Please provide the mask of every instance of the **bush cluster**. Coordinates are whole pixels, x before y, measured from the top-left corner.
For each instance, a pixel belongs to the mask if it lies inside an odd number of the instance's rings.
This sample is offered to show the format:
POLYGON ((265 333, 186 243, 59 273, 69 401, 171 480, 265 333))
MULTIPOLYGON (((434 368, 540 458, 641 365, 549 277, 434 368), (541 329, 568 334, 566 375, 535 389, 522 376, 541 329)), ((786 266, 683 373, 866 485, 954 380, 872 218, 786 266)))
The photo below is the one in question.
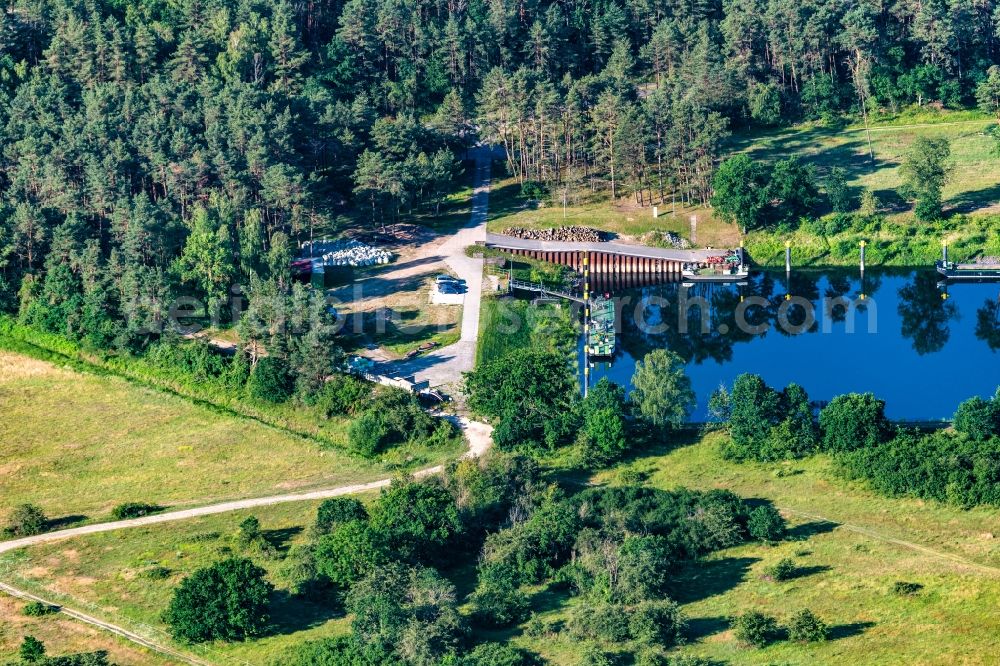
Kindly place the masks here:
POLYGON ((416 396, 400 389, 381 386, 350 425, 348 433, 348 440, 351 450, 365 457, 373 457, 393 446, 412 442, 425 441, 432 446, 443 444, 455 435, 455 426, 448 421, 432 417, 421 406, 416 396))
POLYGON ((667 648, 683 642, 687 623, 678 605, 669 599, 642 601, 634 605, 608 604, 585 604, 575 608, 567 623, 567 631, 572 638, 613 643, 635 641, 642 644, 659 646, 667 648))
POLYGON ((33 601, 26 604, 22 611, 25 616, 34 617, 41 617, 59 612, 59 607, 49 604, 37 601, 33 601))
POLYGON ((731 393, 717 393, 713 398, 713 405, 724 404, 731 438, 723 449, 723 455, 729 459, 770 461, 801 457, 815 451, 817 436, 811 405, 807 394, 799 385, 791 384, 780 392, 770 387, 757 375, 743 374, 736 378, 731 393))
MULTIPOLYGON (((993 399, 974 397, 962 403, 954 416, 954 429, 932 432, 898 429, 885 416, 885 402, 869 393, 838 395, 818 413, 818 428, 805 392, 793 384, 780 393, 767 386, 759 376, 746 374, 738 376, 731 392, 722 389, 714 394, 710 406, 727 424, 731 436, 721 449, 724 456, 738 460, 772 461, 821 451, 833 454, 840 472, 848 478, 866 481, 874 490, 890 496, 914 496, 969 507, 977 505, 1000 505, 1000 389, 993 399)), ((750 521, 754 529, 766 530, 764 515, 750 521)))
POLYGON ((751 610, 734 618, 731 623, 736 639, 745 646, 762 648, 780 639, 784 633, 788 639, 797 642, 818 642, 825 641, 829 634, 829 627, 809 609, 803 609, 792 616, 787 626, 783 628, 776 618, 756 610, 751 610))
POLYGON ((21 537, 37 535, 43 532, 48 528, 49 522, 43 510, 35 505, 27 503, 15 507, 10 516, 8 524, 2 532, 13 537, 21 537))
POLYGON ((112 517, 117 520, 121 520, 137 518, 155 513, 161 511, 163 507, 153 504, 138 502, 130 502, 118 505, 112 509, 112 517))
POLYGON ((980 441, 960 437, 948 432, 921 433, 916 431, 904 431, 888 442, 874 448, 862 448, 838 457, 839 468, 848 478, 865 480, 874 490, 889 496, 913 496, 968 507, 979 505, 1000 506, 1000 451, 997 446, 997 440, 980 441))

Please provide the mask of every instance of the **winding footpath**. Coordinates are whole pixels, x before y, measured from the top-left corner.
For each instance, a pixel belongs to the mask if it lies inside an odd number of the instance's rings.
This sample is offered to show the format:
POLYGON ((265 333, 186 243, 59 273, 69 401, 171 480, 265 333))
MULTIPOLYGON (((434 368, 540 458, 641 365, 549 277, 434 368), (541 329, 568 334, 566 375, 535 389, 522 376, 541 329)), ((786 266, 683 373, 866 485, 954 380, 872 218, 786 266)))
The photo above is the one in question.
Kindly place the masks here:
MULTIPOLYGON (((0 553, 40 544, 54 542, 79 536, 167 523, 199 517, 291 502, 318 500, 366 492, 387 487, 392 483, 391 477, 376 481, 292 494, 285 494, 231 501, 137 518, 89 525, 46 533, 0 543, 0 553)), ((147 637, 125 628, 43 598, 9 584, 0 582, 0 592, 29 601, 35 601, 60 608, 60 612, 74 619, 116 635, 162 655, 193 666, 211 666, 211 662, 207 662, 195 656, 156 642, 147 637)), ((460 416, 449 417, 463 432, 469 447, 461 459, 479 458, 487 452, 492 444, 492 426, 460 416)), ((424 478, 441 473, 444 469, 443 464, 418 470, 411 475, 417 478, 424 478)))

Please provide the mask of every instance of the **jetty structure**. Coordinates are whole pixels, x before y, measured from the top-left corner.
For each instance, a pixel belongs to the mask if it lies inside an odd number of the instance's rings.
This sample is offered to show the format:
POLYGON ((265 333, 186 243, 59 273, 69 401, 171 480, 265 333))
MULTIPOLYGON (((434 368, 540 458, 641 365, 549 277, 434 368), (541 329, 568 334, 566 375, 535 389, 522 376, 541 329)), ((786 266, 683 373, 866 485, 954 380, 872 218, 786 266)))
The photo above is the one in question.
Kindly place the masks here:
POLYGON ((685 282, 737 282, 748 279, 749 269, 744 250, 742 248, 728 251, 724 254, 710 257, 704 262, 690 264, 683 269, 682 274, 685 282))
MULTIPOLYGON (((567 242, 530 239, 492 233, 487 233, 484 245, 510 254, 566 266, 582 274, 585 264, 595 279, 607 282, 604 278, 611 276, 637 276, 649 278, 655 277, 665 282, 682 280, 684 271, 711 266, 710 261, 719 257, 727 257, 737 252, 745 266, 745 254, 742 249, 686 249, 660 248, 616 242, 567 242)), ((630 280, 621 280, 628 287, 630 280)))
POLYGON ((510 279, 507 289, 532 292, 544 297, 556 297, 582 304, 584 309, 585 356, 597 359, 614 357, 617 345, 617 329, 616 310, 610 291, 666 282, 697 281, 725 282, 745 279, 748 273, 747 259, 743 247, 729 250, 660 248, 622 243, 598 241, 567 241, 520 237, 502 234, 487 233, 484 245, 511 255, 524 257, 569 267, 582 276, 583 296, 543 284, 510 279), (595 290, 599 295, 591 296, 595 290))
POLYGON ((964 281, 993 281, 1000 280, 1000 257, 982 257, 971 263, 958 263, 949 261, 948 254, 948 246, 944 244, 942 254, 942 259, 936 263, 937 271, 949 280, 964 281))

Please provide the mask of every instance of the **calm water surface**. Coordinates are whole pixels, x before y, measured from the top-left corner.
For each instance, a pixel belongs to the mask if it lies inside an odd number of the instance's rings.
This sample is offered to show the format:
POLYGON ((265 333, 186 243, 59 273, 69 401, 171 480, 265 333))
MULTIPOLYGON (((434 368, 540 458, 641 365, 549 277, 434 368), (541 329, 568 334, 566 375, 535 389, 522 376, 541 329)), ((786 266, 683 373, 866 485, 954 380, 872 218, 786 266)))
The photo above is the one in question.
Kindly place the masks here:
POLYGON ((589 375, 591 384, 604 377, 628 387, 636 360, 654 348, 668 348, 683 356, 698 400, 694 421, 708 420, 706 404, 712 391, 744 372, 759 373, 769 385, 780 388, 793 381, 803 386, 814 401, 826 401, 842 393, 871 391, 887 401, 887 413, 896 420, 933 420, 951 417, 960 402, 974 395, 991 397, 1000 385, 1000 283, 941 285, 934 270, 914 272, 866 274, 863 284, 859 274, 794 272, 789 282, 784 273, 754 274, 745 285, 662 285, 613 293, 620 309, 618 350, 612 362, 594 363, 589 375))

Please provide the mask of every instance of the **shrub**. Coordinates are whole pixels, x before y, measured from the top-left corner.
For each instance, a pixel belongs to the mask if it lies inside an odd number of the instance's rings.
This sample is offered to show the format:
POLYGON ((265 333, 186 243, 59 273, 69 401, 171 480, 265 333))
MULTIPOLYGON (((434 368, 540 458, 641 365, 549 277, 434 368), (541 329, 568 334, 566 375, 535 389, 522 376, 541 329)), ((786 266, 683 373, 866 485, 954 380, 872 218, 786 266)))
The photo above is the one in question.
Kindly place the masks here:
POLYGON ((460 666, 532 666, 542 663, 536 655, 506 643, 484 643, 477 646, 470 652, 457 661, 460 666))
POLYGON ((433 444, 446 442, 454 433, 456 428, 448 421, 436 419, 425 412, 415 396, 399 389, 387 388, 378 391, 369 407, 351 425, 348 432, 349 446, 356 452, 369 458, 398 443, 425 440, 433 444))
POLYGON ((323 534, 328 533, 337 525, 355 520, 363 521, 368 519, 368 514, 364 505, 358 499, 347 497, 336 497, 323 501, 318 508, 315 528, 317 532, 323 534))
POLYGON ((527 596, 512 584, 492 584, 478 587, 471 597, 473 608, 473 615, 478 623, 482 626, 496 628, 508 627, 522 622, 528 617, 530 610, 530 604, 527 596))
POLYGON ((21 504, 14 509, 10 517, 8 526, 5 530, 12 535, 22 537, 36 535, 45 531, 48 525, 48 520, 42 509, 35 505, 31 504, 21 504))
POLYGON ((440 564, 440 559, 452 554, 463 526, 455 500, 447 489, 437 484, 408 481, 396 481, 386 490, 372 508, 370 526, 392 547, 396 558, 412 562, 433 562, 440 564))
POLYGON ((524 632, 526 636, 533 638, 540 638, 550 633, 553 628, 552 624, 544 620, 535 613, 532 612, 528 620, 524 626, 524 632))
POLYGON ((832 167, 825 183, 826 193, 832 209, 838 213, 845 213, 851 210, 853 203, 852 193, 847 181, 847 171, 842 167, 832 167))
POLYGON ((682 642, 687 623, 679 607, 674 601, 666 600, 647 601, 631 606, 619 604, 589 604, 576 608, 570 617, 567 627, 571 634, 579 638, 614 643, 632 640, 646 644, 668 647, 682 642))
POLYGON ((284 360, 273 356, 259 358, 251 373, 247 385, 247 392, 252 398, 274 403, 281 403, 288 399, 292 393, 293 385, 287 364, 284 360))
POLYGON ((34 617, 39 617, 57 613, 60 607, 37 601, 32 601, 25 605, 22 611, 25 616, 34 617))
POLYGON ((22 661, 30 664, 43 662, 45 659, 45 647, 42 642, 33 636, 25 636, 19 649, 19 656, 22 661))
POLYGON ((162 510, 162 507, 157 505, 137 502, 119 504, 112 511, 112 517, 118 520, 132 519, 152 514, 162 510))
POLYGON ((587 415, 581 440, 584 458, 589 465, 605 465, 621 458, 628 448, 628 441, 625 423, 620 413, 610 408, 596 410, 587 415))
POLYGON ((828 628, 826 624, 808 609, 804 609, 793 616, 788 626, 788 635, 790 640, 800 642, 818 642, 825 641, 828 635, 828 628))
POLYGON ((365 521, 354 520, 338 524, 327 534, 320 537, 315 552, 315 565, 317 572, 334 584, 345 588, 364 577, 390 560, 390 551, 384 539, 365 521))
POLYGON ((788 580, 794 577, 796 571, 796 567, 793 561, 788 558, 783 558, 773 565, 764 570, 765 576, 776 581, 783 581, 788 580))
POLYGON ((348 445, 354 452, 366 457, 373 457, 381 451, 389 435, 389 430, 381 414, 374 411, 367 411, 351 423, 348 433, 348 445))
POLYGON ((164 580, 170 577, 172 572, 169 568, 162 566, 153 566, 140 572, 141 577, 151 580, 164 580))
POLYGON ((655 646, 645 646, 635 652, 634 657, 634 666, 669 666, 671 663, 663 649, 655 646))
POLYGON ((520 194, 523 198, 531 200, 540 200, 544 197, 546 192, 544 184, 538 181, 526 180, 521 185, 520 190, 520 194))
POLYGON ((747 528, 751 537, 764 541, 777 541, 784 537, 786 527, 784 519, 773 505, 766 504, 756 508, 750 513, 747 523, 747 528))
POLYGON ((279 660, 271 662, 275 666, 368 666, 378 664, 397 664, 382 646, 363 642, 354 635, 347 635, 300 642, 281 656, 279 660))
POLYGON ((238 545, 245 550, 250 550, 257 553, 263 557, 272 558, 277 556, 277 550, 273 544, 266 539, 261 529, 259 520, 254 516, 249 516, 240 523, 236 537, 238 545))
POLYGON ((581 666, 615 666, 615 661, 611 655, 607 653, 597 645, 593 644, 589 644, 584 647, 581 657, 581 666))
POLYGON ((862 449, 838 456, 840 471, 850 478, 864 479, 874 490, 890 496, 909 495, 967 507, 983 504, 1000 506, 1000 468, 997 464, 996 448, 993 440, 980 442, 946 431, 938 431, 927 434, 914 431, 901 433, 891 440, 875 449, 862 449))
POLYGON ((954 417, 954 426, 956 430, 977 441, 984 441, 1000 434, 1000 403, 997 399, 985 400, 977 396, 961 403, 954 417))
POLYGON ((920 592, 923 588, 923 585, 918 583, 905 581, 897 581, 893 584, 892 591, 893 593, 899 596, 913 596, 920 592))
POLYGON ((315 543, 307 542, 292 545, 281 563, 278 574, 285 583, 290 593, 295 597, 308 599, 320 602, 328 602, 333 600, 326 597, 331 588, 328 581, 319 575, 316 556, 317 547, 315 543))
POLYGON ((240 640, 261 634, 269 621, 269 597, 274 587, 265 579, 266 572, 247 559, 234 559, 221 561, 196 571, 180 583, 164 616, 165 621, 176 639, 189 642, 202 642, 212 640, 240 640))
POLYGON ((629 467, 620 471, 618 474, 618 480, 621 486, 640 486, 650 477, 649 472, 637 469, 633 467, 629 467))
POLYGON ((758 647, 764 647, 774 640, 779 629, 776 619, 758 611, 749 611, 737 617, 732 622, 732 626, 736 639, 743 644, 758 647))
POLYGON ((348 375, 337 374, 329 378, 315 396, 315 403, 323 412, 327 418, 337 415, 348 415, 357 413, 367 406, 372 393, 372 384, 348 375))
POLYGON ((567 623, 567 628, 570 634, 580 639, 585 639, 616 643, 630 640, 632 635, 629 623, 630 618, 624 606, 616 604, 586 604, 576 607, 571 614, 567 623))
POLYGON ((870 448, 882 443, 892 436, 892 428, 884 414, 885 402, 877 398, 872 393, 862 394, 851 393, 834 398, 820 413, 819 421, 823 436, 822 447, 827 452, 844 452, 862 448, 870 448))
POLYGON ((677 603, 669 600, 659 600, 643 602, 634 607, 629 614, 629 628, 632 639, 646 644, 669 647, 683 642, 684 634, 687 627, 687 622, 677 603))

